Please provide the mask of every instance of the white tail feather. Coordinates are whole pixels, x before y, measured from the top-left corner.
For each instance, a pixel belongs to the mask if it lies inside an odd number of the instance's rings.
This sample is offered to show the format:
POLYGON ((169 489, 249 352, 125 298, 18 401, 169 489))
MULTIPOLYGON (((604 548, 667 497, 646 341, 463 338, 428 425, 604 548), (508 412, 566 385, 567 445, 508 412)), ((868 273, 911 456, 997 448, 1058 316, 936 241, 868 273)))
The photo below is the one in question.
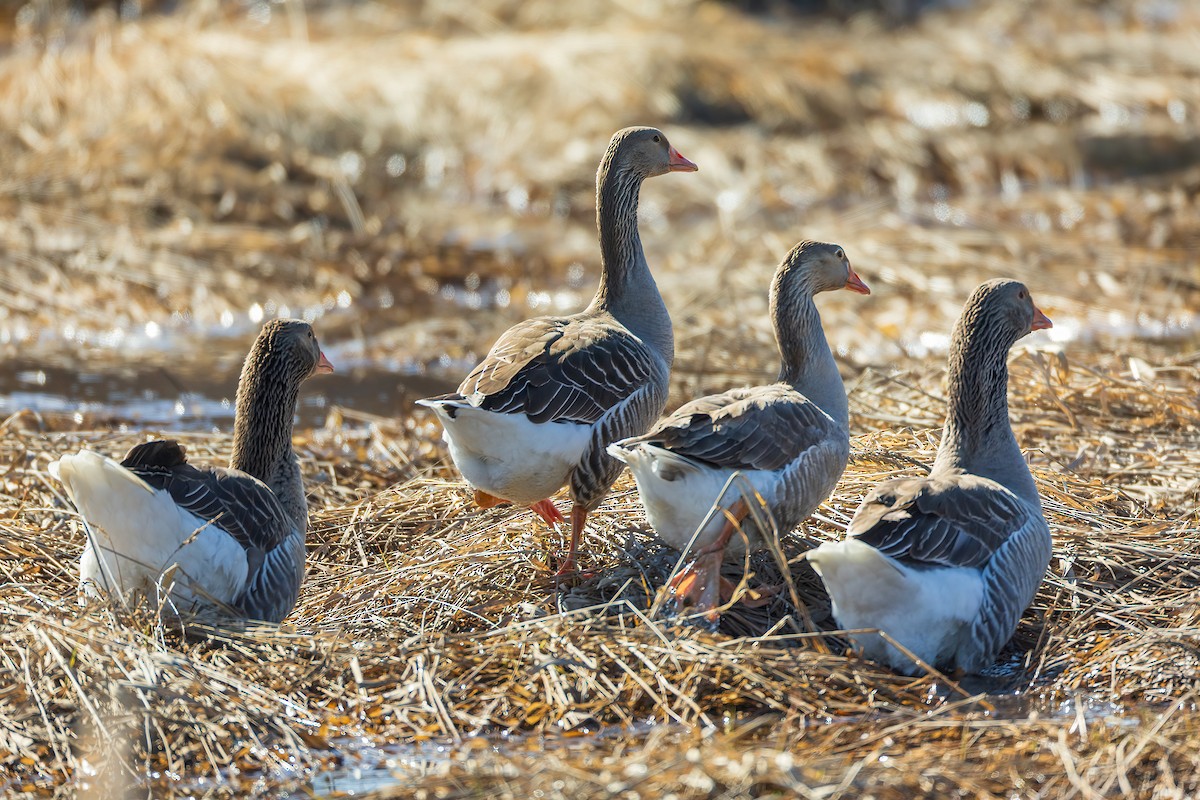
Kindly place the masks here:
MULTIPOLYGON (((869 545, 851 538, 840 542, 826 542, 808 554, 808 559, 823 580, 831 598, 834 616, 842 629, 879 628, 930 664, 936 664, 954 651, 960 636, 967 634, 970 622, 977 614, 983 597, 982 576, 977 569, 951 567, 912 569, 884 555, 869 545)), ((912 660, 877 635, 855 635, 850 637, 866 656, 885 663, 898 671, 913 674, 921 670, 912 660)))
POLYGON ((102 591, 124 594, 141 591, 155 598, 165 572, 177 565, 171 599, 181 610, 212 599, 229 605, 246 584, 248 565, 244 548, 216 523, 201 519, 175 503, 168 492, 156 490, 116 461, 84 449, 77 454, 64 456, 50 466, 50 472, 63 484, 87 525, 89 536, 80 564, 81 587, 90 595, 102 591))

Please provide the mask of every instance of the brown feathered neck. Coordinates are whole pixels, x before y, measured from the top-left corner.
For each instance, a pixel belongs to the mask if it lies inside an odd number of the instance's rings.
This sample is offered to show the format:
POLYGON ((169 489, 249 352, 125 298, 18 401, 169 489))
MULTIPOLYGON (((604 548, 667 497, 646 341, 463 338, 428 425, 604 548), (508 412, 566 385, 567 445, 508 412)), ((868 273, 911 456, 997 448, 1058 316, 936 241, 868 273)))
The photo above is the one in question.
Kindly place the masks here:
POLYGON ((283 481, 290 477, 289 468, 294 459, 292 448, 293 420, 297 404, 300 384, 308 374, 280 340, 285 334, 276 327, 266 327, 256 340, 245 360, 237 388, 233 449, 230 466, 260 479, 279 495, 283 481))
POLYGON ((638 227, 638 206, 641 186, 646 176, 631 167, 620 153, 621 140, 614 139, 610 144, 597 171, 596 190, 597 225, 599 233, 602 272, 600 282, 593 305, 608 308, 622 303, 631 288, 630 284, 640 270, 647 268, 638 227))
POLYGON ((1020 496, 1038 502, 1036 489, 1011 427, 1008 412, 1008 379, 1007 356, 1013 344, 1025 334, 1004 310, 988 303, 986 293, 978 292, 966 305, 953 334, 948 361, 947 389, 948 409, 935 469, 958 469, 994 480, 1020 496))
POLYGON ((814 301, 814 294, 824 289, 810 272, 799 265, 804 246, 815 244, 806 242, 798 245, 775 272, 770 291, 770 311, 781 361, 778 381, 793 386, 843 427, 848 427, 848 402, 838 368, 825 336, 819 312, 814 301))
POLYGON ((673 361, 674 343, 670 319, 646 260, 638 227, 638 206, 641 186, 648 175, 633 165, 621 150, 622 139, 613 137, 597 172, 596 208, 601 258, 601 275, 599 285, 587 311, 608 313, 649 344, 669 365, 673 361))

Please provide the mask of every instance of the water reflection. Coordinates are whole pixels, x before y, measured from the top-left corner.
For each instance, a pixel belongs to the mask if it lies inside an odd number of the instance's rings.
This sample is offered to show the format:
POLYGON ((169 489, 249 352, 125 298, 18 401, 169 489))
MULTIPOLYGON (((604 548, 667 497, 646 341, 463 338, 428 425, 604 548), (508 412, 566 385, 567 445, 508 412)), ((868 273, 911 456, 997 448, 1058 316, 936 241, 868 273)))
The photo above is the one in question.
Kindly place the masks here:
POLYGON ((339 748, 346 756, 343 765, 314 776, 308 788, 285 796, 289 800, 301 800, 301 798, 359 796, 375 791, 399 785, 418 783, 417 779, 448 774, 451 756, 448 747, 432 745, 396 745, 377 747, 364 741, 340 743, 339 748))
MULTIPOLYGON (((113 419, 149 427, 166 427, 177 430, 231 430, 234 414, 234 400, 241 362, 226 360, 205 365, 193 362, 183 367, 111 365, 84 370, 45 362, 18 361, 0 365, 0 419, 25 410, 39 414, 74 415, 77 423, 89 418, 100 423, 113 419)), ((301 426, 320 426, 331 406, 343 406, 383 416, 395 415, 410 407, 412 400, 452 390, 454 382, 434 377, 401 373, 385 367, 354 365, 351 358, 338 362, 337 380, 312 381, 303 389, 297 412, 301 426)))
MULTIPOLYGON (((44 355, 0 363, 0 418, 25 410, 193 430, 228 429, 232 422, 237 380, 252 327, 246 324, 243 336, 211 338, 185 327, 160 328, 150 322, 144 334, 87 340, 86 360, 79 360, 79 334, 42 340, 44 355)), ((483 303, 501 311, 509 302, 508 292, 492 286, 487 292, 444 286, 441 297, 479 316, 469 328, 459 313, 432 316, 417 328, 397 326, 366 339, 361 332, 353 339, 324 339, 323 347, 337 368, 335 378, 310 382, 303 390, 298 413, 302 426, 321 425, 327 408, 334 404, 388 417, 406 413, 417 398, 450 391, 479 358, 490 340, 479 329, 503 330, 504 319, 479 308, 483 303)), ((1067 308, 1053 314, 1055 327, 1047 332, 1049 343, 1030 341, 1026 346, 1036 349, 1121 342, 1185 345, 1200 336, 1200 314, 1179 312, 1161 318, 1067 308)), ((949 331, 907 331, 900 323, 874 326, 845 342, 844 332, 831 331, 831 340, 841 356, 859 364, 890 363, 898 352, 909 358, 942 358, 949 345, 949 331)), ((580 306, 578 293, 563 289, 555 292, 528 292, 522 300, 533 313, 562 313, 580 306)), ((356 326, 353 309, 333 311, 327 327, 337 336, 356 326)), ((684 359, 676 367, 680 378, 696 366, 684 359)), ((738 342, 731 338, 727 345, 735 349, 738 342)))

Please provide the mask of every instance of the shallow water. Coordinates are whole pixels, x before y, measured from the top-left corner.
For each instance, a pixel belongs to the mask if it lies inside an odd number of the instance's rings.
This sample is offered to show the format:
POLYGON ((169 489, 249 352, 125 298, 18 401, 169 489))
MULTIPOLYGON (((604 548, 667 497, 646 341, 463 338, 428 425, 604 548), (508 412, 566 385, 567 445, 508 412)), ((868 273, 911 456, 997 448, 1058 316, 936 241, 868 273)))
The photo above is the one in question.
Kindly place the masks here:
MULTIPOLYGON (((638 741, 652 732, 660 737, 669 726, 641 725, 604 729, 585 736, 558 737, 510 736, 474 738, 461 745, 427 743, 416 745, 373 746, 369 741, 345 740, 337 743, 338 766, 320 772, 301 788, 280 796, 292 800, 315 797, 354 797, 380 791, 385 797, 388 789, 419 785, 422 779, 449 776, 455 760, 477 757, 482 750, 502 759, 505 753, 531 748, 536 751, 542 748, 560 753, 567 749, 583 750, 638 746, 638 741)), ((960 713, 971 712, 997 722, 1058 720, 1069 733, 1093 724, 1134 731, 1143 725, 1143 720, 1124 713, 1119 706, 1104 699, 1082 695, 1053 705, 1021 693, 979 695, 979 702, 956 709, 960 713)), ((856 719, 810 720, 811 724, 845 725, 863 721, 856 719)), ((683 741, 694 740, 696 733, 678 726, 672 735, 683 741)), ((253 783, 242 788, 253 792, 253 783)), ((270 786, 270 780, 262 780, 262 786, 270 786)))
MULTIPOLYGON (((151 347, 127 341, 119 348, 93 346, 86 349, 59 336, 48 337, 34 350, 38 357, 23 356, 0 363, 0 419, 25 410, 41 414, 73 415, 79 423, 85 418, 156 428, 186 430, 231 430, 240 360, 253 333, 208 339, 186 328, 158 336, 151 347)), ((322 346, 337 370, 333 377, 313 379, 303 387, 296 421, 303 427, 322 425, 330 409, 341 406, 381 416, 402 416, 411 411, 413 400, 452 391, 488 342, 465 346, 470 358, 443 353, 429 356, 430 365, 364 343, 361 339, 335 340, 322 346)), ((1162 352, 1182 352, 1200 340, 1200 313, 1184 313, 1157 319, 1113 313, 1083 317, 1057 316, 1044 341, 1022 343, 1039 350, 1118 343, 1135 344, 1162 352)), ((903 345, 909 356, 940 358, 949 346, 948 333, 926 332, 912 335, 903 345)), ((859 362, 884 362, 895 357, 892 347, 887 351, 858 349, 853 354, 859 362)), ((433 328, 457 318, 434 316, 426 320, 433 328)))
POLYGON ((339 752, 344 754, 344 764, 314 776, 305 788, 280 796, 289 800, 302 800, 306 798, 358 796, 390 787, 416 783, 422 778, 445 773, 452 757, 451 748, 437 745, 415 745, 376 747, 367 742, 345 742, 339 752))
MULTIPOLYGON (((0 365, 0 419, 24 411, 42 415, 73 415, 76 422, 109 420, 150 429, 194 431, 199 430, 228 431, 232 429, 236 388, 240 365, 226 359, 207 363, 195 354, 185 366, 169 366, 148 361, 139 363, 135 358, 119 364, 93 360, 84 368, 57 365, 54 356, 36 360, 17 360, 0 365)), ((335 380, 314 380, 304 387, 297 410, 297 423, 303 427, 320 427, 333 407, 344 407, 382 416, 398 415, 411 406, 412 400, 449 391, 456 385, 451 379, 399 373, 380 365, 352 363, 339 369, 335 380)))

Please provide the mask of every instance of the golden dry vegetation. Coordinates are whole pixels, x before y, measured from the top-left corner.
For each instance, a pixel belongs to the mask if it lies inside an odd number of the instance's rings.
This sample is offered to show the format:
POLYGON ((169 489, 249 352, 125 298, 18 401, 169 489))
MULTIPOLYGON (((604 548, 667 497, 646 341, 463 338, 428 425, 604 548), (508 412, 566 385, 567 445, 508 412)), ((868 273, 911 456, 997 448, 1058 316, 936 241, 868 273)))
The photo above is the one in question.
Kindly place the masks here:
MULTIPOLYGON (((254 327, 252 307, 310 315, 335 359, 448 382, 507 324, 542 308, 580 305, 595 279, 592 185, 596 159, 612 130, 631 123, 659 124, 701 172, 652 180, 643 191, 643 238, 677 328, 674 399, 765 377, 773 364, 764 288, 776 260, 800 237, 839 241, 875 294, 821 299, 851 396, 853 458, 839 489, 803 529, 782 538, 786 569, 768 556, 754 561, 755 580, 789 574, 792 592, 762 610, 731 609, 715 633, 670 618, 653 600, 676 559, 650 537, 627 476, 596 514, 584 547, 593 578, 555 592, 545 560, 558 538, 524 510, 477 510, 447 464, 435 424, 397 398, 381 416, 350 404, 297 435, 313 508, 308 577, 299 606, 281 628, 216 629, 159 622, 148 610, 77 603, 74 576, 83 530, 45 465, 81 445, 115 455, 152 434, 109 414, 14 413, 0 428, 0 787, 37 795, 112 794, 131 784, 156 794, 278 794, 385 745, 398 773, 394 797, 1186 797, 1200 792, 1200 355, 1197 350, 1200 66, 1199 12, 1186 2, 978 2, 901 21, 884 15, 807 15, 781 3, 761 13, 714 1, 637 4, 288 2, 198 3, 122 21, 108 8, 74 16, 54 2, 32 3, 0 28, 0 342, 7 355, 87 364, 236 360, 254 327), (887 476, 918 473, 933 460, 942 410, 944 337, 974 284, 997 274, 1023 278, 1057 327, 1024 340, 1012 356, 1012 418, 1043 495, 1056 546, 1050 573, 999 666, 986 676, 904 678, 847 654, 802 552, 806 543, 840 535, 866 489, 887 476), (141 347, 148 322, 162 347, 141 347)), ((179 433, 196 461, 228 458, 227 433, 179 433)))

